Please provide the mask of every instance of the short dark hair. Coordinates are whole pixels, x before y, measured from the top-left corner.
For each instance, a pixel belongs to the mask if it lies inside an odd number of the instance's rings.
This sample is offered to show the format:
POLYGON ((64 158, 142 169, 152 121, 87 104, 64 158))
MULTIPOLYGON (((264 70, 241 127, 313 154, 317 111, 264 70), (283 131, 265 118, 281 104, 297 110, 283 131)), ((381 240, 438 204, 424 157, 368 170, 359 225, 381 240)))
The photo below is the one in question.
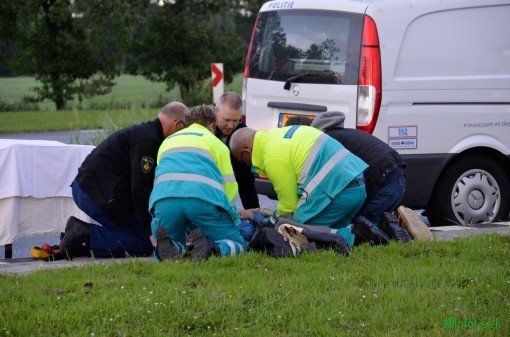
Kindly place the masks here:
POLYGON ((240 96, 237 93, 233 92, 225 92, 220 96, 219 101, 217 105, 217 107, 221 109, 221 107, 226 106, 227 106, 232 109, 237 110, 241 110, 242 106, 242 100, 240 96))
POLYGON ((292 117, 287 120, 285 126, 298 125, 305 125, 310 126, 312 122, 312 119, 306 116, 302 115, 297 115, 292 117))
POLYGON ((190 124, 196 123, 206 127, 211 123, 216 124, 216 118, 214 110, 211 106, 203 104, 203 105, 193 107, 190 112, 189 121, 190 119, 190 124))

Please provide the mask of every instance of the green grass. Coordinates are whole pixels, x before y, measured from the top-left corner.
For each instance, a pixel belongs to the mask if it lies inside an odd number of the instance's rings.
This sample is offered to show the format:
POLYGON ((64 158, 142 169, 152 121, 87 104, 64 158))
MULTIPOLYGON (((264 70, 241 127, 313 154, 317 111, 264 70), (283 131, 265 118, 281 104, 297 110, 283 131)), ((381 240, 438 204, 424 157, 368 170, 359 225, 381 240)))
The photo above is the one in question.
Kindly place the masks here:
MULTIPOLYGON (((40 104, 41 111, 0 112, 0 133, 8 133, 92 129, 110 129, 114 130, 129 125, 153 119, 161 107, 169 101, 179 99, 178 90, 173 90, 169 93, 165 91, 164 84, 147 81, 143 77, 123 75, 117 79, 117 84, 109 95, 94 97, 83 102, 79 110, 76 102, 70 105, 70 110, 56 111, 50 102, 44 102, 40 104), (87 107, 96 107, 96 109, 83 109, 87 107)), ((20 77, 16 78, 0 78, 0 100, 11 104, 21 101, 22 97, 30 94, 30 87, 36 84, 35 79, 28 77, 20 77)))
MULTIPOLYGON (((0 133, 9 133, 28 132, 107 128, 111 125, 125 126, 154 118, 159 110, 168 102, 174 100, 180 100, 180 95, 178 89, 167 92, 164 84, 151 82, 140 76, 122 75, 116 80, 117 84, 108 95, 94 97, 85 101, 79 106, 78 102, 71 103, 67 111, 55 111, 53 103, 46 101, 39 104, 40 111, 0 112, 0 133)), ((0 78, 0 101, 9 104, 14 104, 21 101, 23 97, 31 94, 30 88, 37 83, 32 77, 18 77, 16 78, 0 78)), ((235 91, 241 95, 242 73, 234 78, 233 82, 225 86, 225 91, 235 91)))
MULTIPOLYGON (((141 108, 149 107, 158 103, 181 98, 177 89, 175 87, 172 91, 168 92, 164 83, 154 82, 149 81, 140 76, 122 75, 115 79, 116 84, 108 95, 96 96, 82 102, 81 107, 78 101, 69 102, 68 109, 78 108, 83 109, 94 109, 106 107, 141 108)), ((21 101, 24 96, 34 96, 34 92, 30 89, 38 84, 33 77, 16 77, 14 78, 0 78, 0 100, 7 103, 12 104, 21 101)), ((53 102, 46 100, 39 104, 39 108, 43 111, 54 111, 55 107, 53 102)))
POLYGON ((359 246, 349 257, 339 256, 330 251, 304 254, 297 258, 273 259, 257 252, 226 258, 214 258, 200 262, 187 261, 156 263, 133 259, 122 264, 99 264, 78 268, 42 271, 26 276, 1 276, 0 314, 0 334, 16 336, 331 336, 508 336, 510 332, 510 236, 486 235, 445 242, 415 242, 405 245, 394 243, 384 247, 359 246), (495 326, 481 328, 481 324, 491 322, 495 326), (456 320, 456 327, 450 328, 448 324, 456 320), (480 327, 469 329, 476 321, 480 327))
POLYGON ((125 110, 89 110, 59 111, 31 112, 8 112, 0 114, 0 133, 34 132, 43 131, 73 130, 77 130, 105 128, 110 123, 118 125, 122 127, 128 125, 156 118, 157 112, 161 109, 127 109, 125 110))

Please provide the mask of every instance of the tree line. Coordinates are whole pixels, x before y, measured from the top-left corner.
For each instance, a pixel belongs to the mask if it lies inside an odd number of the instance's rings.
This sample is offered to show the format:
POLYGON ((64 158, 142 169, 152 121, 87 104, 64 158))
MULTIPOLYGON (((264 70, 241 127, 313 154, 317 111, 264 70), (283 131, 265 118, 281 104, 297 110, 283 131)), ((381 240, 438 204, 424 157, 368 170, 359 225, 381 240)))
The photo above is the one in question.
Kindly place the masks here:
POLYGON ((169 90, 178 85, 184 102, 189 104, 203 88, 204 81, 210 78, 210 63, 220 62, 224 64, 226 82, 231 81, 234 74, 242 71, 253 24, 258 10, 265 0, 43 0, 1 0, 0 5, 0 76, 32 75, 41 85, 36 87, 34 100, 38 102, 47 99, 54 102, 57 110, 65 109, 67 103, 75 98, 81 100, 97 95, 108 93, 115 83, 115 78, 121 74, 141 75, 152 81, 164 82, 169 90))

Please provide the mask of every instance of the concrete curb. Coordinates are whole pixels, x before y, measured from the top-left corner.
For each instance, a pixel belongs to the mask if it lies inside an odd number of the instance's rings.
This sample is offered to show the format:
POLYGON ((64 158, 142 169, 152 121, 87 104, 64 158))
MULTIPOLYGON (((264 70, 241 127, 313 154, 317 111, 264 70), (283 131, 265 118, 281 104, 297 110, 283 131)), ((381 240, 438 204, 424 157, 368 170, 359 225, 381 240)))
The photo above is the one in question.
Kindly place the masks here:
POLYGON ((443 241, 450 241, 458 237, 464 237, 483 234, 494 233, 505 235, 510 235, 510 222, 505 222, 503 223, 494 223, 489 227, 477 227, 455 226, 429 227, 432 233, 432 240, 443 241))
MULTIPOLYGON (((41 270, 48 270, 66 268, 74 268, 88 265, 97 264, 124 263, 132 258, 102 259, 95 259, 84 257, 79 258, 76 258, 71 261, 65 260, 47 262, 30 258, 17 258, 0 260, 0 274, 9 275, 24 275, 41 270)), ((152 262, 154 261, 153 257, 146 257, 142 258, 135 258, 145 261, 152 262)))

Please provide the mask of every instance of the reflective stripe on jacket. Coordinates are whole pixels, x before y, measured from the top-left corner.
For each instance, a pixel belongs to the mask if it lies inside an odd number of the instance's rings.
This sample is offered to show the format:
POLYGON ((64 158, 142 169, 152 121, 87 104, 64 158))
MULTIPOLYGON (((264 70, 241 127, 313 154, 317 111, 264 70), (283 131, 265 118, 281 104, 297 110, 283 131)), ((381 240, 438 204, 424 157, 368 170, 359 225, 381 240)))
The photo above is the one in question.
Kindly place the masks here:
POLYGON ((327 206, 332 198, 345 188, 352 180, 366 169, 367 164, 351 153, 338 142, 320 131, 312 127, 296 126, 257 132, 255 136, 252 157, 252 163, 256 170, 260 170, 272 182, 278 197, 277 211, 279 214, 294 213, 298 215, 300 219, 309 219, 316 215, 327 206))
POLYGON ((149 209, 152 210, 156 201, 167 197, 183 197, 198 198, 221 207, 229 212, 233 216, 238 218, 235 207, 231 204, 237 192, 237 187, 230 159, 230 152, 226 146, 206 128, 198 124, 194 124, 180 131, 167 138, 162 144, 158 152, 156 173, 155 174, 154 186, 149 203, 149 209))

